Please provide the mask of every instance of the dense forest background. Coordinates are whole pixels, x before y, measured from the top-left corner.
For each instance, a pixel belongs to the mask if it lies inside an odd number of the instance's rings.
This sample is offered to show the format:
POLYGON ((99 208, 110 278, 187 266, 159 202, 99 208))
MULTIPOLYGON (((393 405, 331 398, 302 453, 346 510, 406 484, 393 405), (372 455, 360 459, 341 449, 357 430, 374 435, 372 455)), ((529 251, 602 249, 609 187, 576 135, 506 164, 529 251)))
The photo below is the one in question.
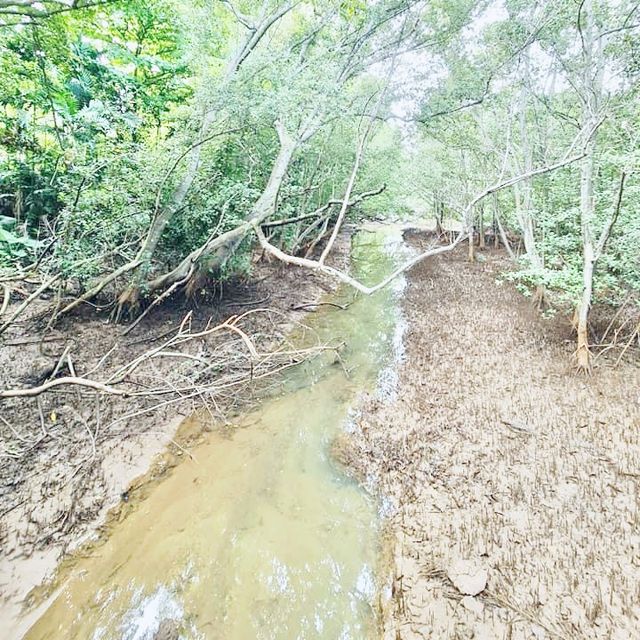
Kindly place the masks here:
POLYGON ((53 295, 53 320, 87 302, 109 308, 116 317, 133 317, 152 302, 251 272, 253 249, 259 244, 277 257, 320 269, 346 217, 432 218, 446 249, 467 241, 470 260, 483 259, 478 249, 490 242, 504 246, 514 261, 510 277, 547 312, 575 312, 578 365, 589 370, 591 345, 602 337, 589 332, 589 311, 596 302, 615 309, 636 307, 640 285, 640 185, 638 181, 640 102, 640 4, 629 0, 560 0, 534 3, 518 0, 243 1, 0 1, 0 254, 4 314, 11 298, 22 295, 14 283, 27 277, 37 284, 3 322, 2 331, 40 294, 53 295))

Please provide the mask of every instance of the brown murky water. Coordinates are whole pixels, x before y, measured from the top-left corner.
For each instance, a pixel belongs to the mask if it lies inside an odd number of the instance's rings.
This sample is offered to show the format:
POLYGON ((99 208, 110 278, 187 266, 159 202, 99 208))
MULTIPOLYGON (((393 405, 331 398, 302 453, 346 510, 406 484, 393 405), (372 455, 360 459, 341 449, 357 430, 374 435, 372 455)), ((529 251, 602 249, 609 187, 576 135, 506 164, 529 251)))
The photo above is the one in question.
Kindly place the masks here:
MULTIPOLYGON (((399 334, 398 290, 387 289, 367 298, 345 290, 338 299, 353 302, 346 311, 325 310, 310 318, 313 327, 323 338, 346 341, 342 367, 322 358, 300 368, 283 380, 281 396, 266 400, 259 410, 240 419, 230 435, 214 433, 193 452, 194 460, 184 462, 118 527, 94 556, 79 561, 52 604, 26 635, 30 639, 150 640, 160 638, 247 640, 252 639, 365 639, 377 636, 375 608, 378 519, 375 503, 329 459, 331 439, 349 424, 351 406, 360 392, 377 384, 383 392, 394 382, 391 368, 385 368, 399 334)), ((401 250, 400 232, 380 231, 357 234, 353 250, 354 269, 360 278, 374 282, 391 271, 401 250)))

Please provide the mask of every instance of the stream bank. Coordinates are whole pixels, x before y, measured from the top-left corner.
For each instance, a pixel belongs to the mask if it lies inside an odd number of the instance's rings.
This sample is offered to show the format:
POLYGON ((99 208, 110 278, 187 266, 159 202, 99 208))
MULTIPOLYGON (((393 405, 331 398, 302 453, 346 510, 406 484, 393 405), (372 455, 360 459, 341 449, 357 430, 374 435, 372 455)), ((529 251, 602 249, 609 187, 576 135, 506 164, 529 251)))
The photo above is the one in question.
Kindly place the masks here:
MULTIPOLYGON (((421 263, 409 273, 403 307, 408 326, 404 364, 400 367, 396 401, 386 404, 373 397, 365 401, 352 438, 341 447, 340 456, 361 479, 373 484, 389 504, 389 526, 394 539, 394 599, 385 623, 385 640, 459 639, 540 640, 544 638, 626 640, 637 636, 639 627, 638 580, 640 569, 639 505, 640 459, 640 368, 629 360, 617 368, 602 358, 592 378, 577 375, 571 366, 573 341, 568 323, 543 319, 513 287, 499 278, 507 265, 503 253, 483 251, 477 264, 469 264, 463 248, 421 263)), ((410 241, 417 250, 431 241, 427 235, 412 235, 410 241)))
MULTIPOLYGON (((87 429, 88 418, 96 418, 79 393, 45 394, 41 401, 1 400, 0 441, 4 455, 0 471, 0 619, 9 638, 20 638, 38 612, 25 619, 18 619, 30 592, 53 574, 60 560, 91 540, 99 544, 113 522, 123 520, 141 499, 180 462, 210 428, 211 412, 220 422, 257 402, 264 388, 256 387, 251 393, 229 394, 205 410, 199 397, 146 413, 144 401, 107 395, 101 400, 99 420, 87 429), (188 416, 205 411, 206 419, 183 422, 188 416)), ((195 328, 265 306, 274 312, 250 317, 250 334, 260 336, 259 344, 269 349, 283 342, 297 324, 306 322, 322 297, 337 290, 336 283, 329 278, 275 262, 260 260, 257 254, 250 279, 230 283, 224 291, 198 292, 191 299, 181 296, 154 310, 131 334, 122 335, 126 327, 109 322, 109 312, 99 312, 89 306, 62 321, 51 331, 44 330, 52 302, 33 303, 26 318, 0 338, 0 389, 33 386, 40 374, 53 366, 68 347, 79 376, 94 369, 108 353, 107 367, 114 369, 163 342, 168 332, 174 332, 189 311, 195 328), (297 311, 291 308, 304 304, 311 305, 297 311)), ((350 231, 340 235, 330 258, 336 268, 344 268, 349 264, 350 231)), ((176 364, 169 359, 155 364, 158 377, 176 364)), ((217 343, 203 344, 210 354, 217 343)))
MULTIPOLYGON (((189 457, 140 501, 122 522, 114 522, 103 545, 87 547, 60 571, 43 613, 27 633, 27 639, 72 638, 156 640, 168 631, 181 638, 272 639, 341 637, 347 640, 377 639, 381 568, 379 516, 375 502, 332 461, 332 441, 354 422, 353 411, 363 391, 371 391, 380 399, 393 397, 395 382, 391 358, 399 355, 403 326, 399 321, 398 301, 402 279, 372 296, 363 296, 344 286, 321 311, 309 317, 302 335, 297 329, 290 341, 304 345, 310 336, 342 345, 337 354, 329 352, 284 373, 258 408, 237 418, 228 428, 215 430, 189 451, 189 457)), ((392 271, 404 254, 401 230, 396 228, 358 232, 351 249, 353 275, 373 284, 392 271)))

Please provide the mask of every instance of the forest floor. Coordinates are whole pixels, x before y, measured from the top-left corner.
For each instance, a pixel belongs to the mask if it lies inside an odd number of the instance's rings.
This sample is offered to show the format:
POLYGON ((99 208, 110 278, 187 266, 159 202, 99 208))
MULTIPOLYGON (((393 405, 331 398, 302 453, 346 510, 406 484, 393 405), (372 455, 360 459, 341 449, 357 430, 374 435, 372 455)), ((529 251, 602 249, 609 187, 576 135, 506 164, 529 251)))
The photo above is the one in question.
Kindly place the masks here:
MULTIPOLYGON (((389 523, 394 551, 395 577, 385 632, 386 640, 451 639, 631 639, 640 630, 640 507, 640 368, 629 360, 616 368, 600 359, 592 377, 579 376, 571 367, 573 344, 569 323, 560 319, 546 320, 508 283, 499 281, 506 264, 501 252, 481 252, 479 263, 469 264, 462 249, 425 262, 411 271, 403 307, 408 325, 405 360, 399 372, 398 398, 389 404, 370 397, 364 403, 356 439, 342 455, 363 477, 376 478, 381 494, 395 506, 389 523)), ((409 241, 419 249, 428 239, 415 234, 409 241)))
MULTIPOLYGON (((251 381, 247 375, 247 384, 238 386, 235 391, 210 397, 206 403, 199 395, 150 411, 151 399, 102 395, 98 407, 76 388, 66 388, 34 398, 0 399, 0 620, 9 636, 18 638, 38 612, 16 622, 30 592, 54 572, 61 558, 98 534, 105 523, 120 519, 198 442, 213 420, 221 422, 260 399, 270 382, 251 381), (184 421, 195 412, 205 415, 203 419, 184 421)), ((108 315, 88 308, 59 322, 51 331, 44 330, 53 302, 40 301, 0 339, 0 389, 22 388, 39 385, 68 348, 77 374, 99 379, 159 345, 176 332, 186 314, 190 312, 193 332, 255 309, 266 310, 249 316, 242 327, 262 351, 277 349, 327 292, 335 291, 337 284, 327 277, 274 261, 260 260, 258 254, 249 281, 232 283, 223 297, 199 292, 187 299, 182 295, 154 310, 128 335, 123 334, 127 326, 111 323, 108 315)), ((224 362, 225 353, 242 353, 243 345, 215 335, 191 342, 184 350, 191 356, 224 362)), ((165 380, 179 368, 174 358, 153 359, 149 384, 165 380)), ((332 265, 342 269, 349 263, 350 235, 346 232, 339 237, 332 255, 332 265)), ((232 358, 222 375, 232 376, 248 366, 245 358, 232 358)), ((7 309, 8 317, 20 300, 7 309)))

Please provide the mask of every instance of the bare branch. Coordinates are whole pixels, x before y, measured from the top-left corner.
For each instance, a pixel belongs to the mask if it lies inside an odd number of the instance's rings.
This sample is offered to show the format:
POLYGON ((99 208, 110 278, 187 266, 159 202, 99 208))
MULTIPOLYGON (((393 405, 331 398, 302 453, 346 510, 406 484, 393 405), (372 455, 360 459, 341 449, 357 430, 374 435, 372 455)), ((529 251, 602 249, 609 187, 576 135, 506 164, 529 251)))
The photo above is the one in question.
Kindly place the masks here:
POLYGON ((613 211, 601 233, 598 244, 594 254, 594 262, 597 262, 603 254, 606 244, 611 234, 611 232, 619 216, 621 208, 625 183, 627 176, 626 172, 622 171, 619 186, 613 211))
MULTIPOLYGON (((343 203, 343 199, 332 199, 321 207, 310 213, 305 214, 292 218, 266 222, 261 225, 264 228, 273 228, 292 224, 317 217, 332 207, 343 203)), ((366 199, 380 194, 386 189, 386 185, 383 185, 377 189, 361 193, 352 199, 347 205, 351 208, 366 199)))
POLYGON ((254 22, 250 18, 250 17, 240 12, 230 0, 222 0, 222 4, 228 7, 238 22, 248 29, 252 31, 256 31, 256 26, 254 22))
POLYGON ((40 296, 43 292, 49 288, 62 277, 61 274, 57 274, 43 282, 41 286, 25 299, 23 303, 19 306, 0 328, 0 334, 4 333, 8 328, 26 309, 30 304, 40 296))
POLYGON ((122 396, 127 395, 127 392, 95 381, 80 377, 62 377, 47 382, 37 387, 22 389, 5 390, 0 392, 0 398, 33 397, 38 396, 47 391, 56 387, 64 385, 75 385, 89 388, 113 395, 118 395, 122 396))
MULTIPOLYGON (((268 242, 258 223, 252 225, 261 247, 283 262, 303 267, 329 275, 365 294, 370 295, 385 287, 398 277, 419 263, 430 257, 453 250, 469 235, 464 226, 452 242, 446 245, 431 249, 411 259, 399 267, 390 275, 374 286, 367 286, 345 273, 321 262, 289 255, 268 242)), ((467 221, 475 206, 488 195, 509 187, 529 178, 551 172, 576 162, 585 157, 584 151, 578 155, 567 157, 575 145, 575 140, 563 159, 551 165, 546 165, 526 172, 490 186, 486 188, 472 199, 463 210, 463 221, 467 221)), ((588 135, 587 140, 591 139, 599 123, 588 135)))

